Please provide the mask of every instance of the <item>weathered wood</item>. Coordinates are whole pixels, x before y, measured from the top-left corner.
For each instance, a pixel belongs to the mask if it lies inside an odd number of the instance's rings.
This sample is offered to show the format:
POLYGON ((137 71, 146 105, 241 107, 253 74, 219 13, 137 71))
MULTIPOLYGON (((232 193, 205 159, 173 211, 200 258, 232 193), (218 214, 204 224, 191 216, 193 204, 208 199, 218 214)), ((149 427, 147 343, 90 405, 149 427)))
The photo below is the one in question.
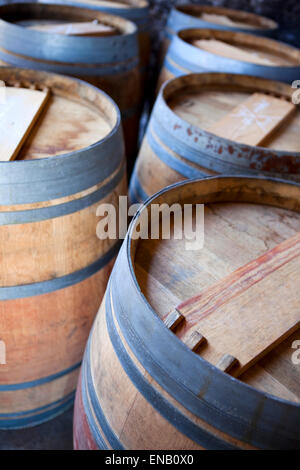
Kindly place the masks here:
POLYGON ((193 351, 196 352, 202 344, 206 342, 206 338, 205 338, 197 331, 193 331, 190 335, 186 337, 184 343, 185 341, 186 346, 193 351))
POLYGON ((209 23, 213 23, 217 25, 228 26, 226 27, 236 28, 240 27, 243 28, 247 27, 247 29, 252 29, 254 30, 259 29, 262 27, 258 24, 252 24, 249 22, 245 23, 247 22, 242 23, 241 21, 235 20, 234 20, 228 16, 222 15, 223 14, 211 13, 207 13, 203 12, 199 17, 205 21, 209 23))
POLYGON ((35 24, 34 26, 30 26, 29 29, 45 32, 65 35, 70 36, 86 36, 97 37, 110 36, 118 34, 118 30, 110 25, 108 25, 95 21, 91 22, 80 22, 74 23, 52 24, 53 23, 45 24, 35 24))
POLYGON ((205 358, 216 365, 225 352, 239 360, 239 366, 234 369, 234 376, 240 375, 252 366, 300 327, 300 316, 299 309, 300 295, 298 287, 300 283, 300 233, 288 240, 283 242, 257 259, 252 261, 231 274, 197 296, 176 307, 177 311, 181 313, 189 327, 184 327, 177 334, 183 338, 190 337, 193 331, 201 331, 207 340, 208 349, 205 358), (267 296, 265 292, 272 292, 271 297, 267 296), (257 311, 256 316, 252 313, 257 311))
MULTIPOLYGON (((191 178, 211 176, 219 174, 256 174, 300 181, 300 110, 292 102, 293 88, 282 83, 244 75, 205 73, 185 75, 170 81, 164 88, 153 109, 149 124, 138 157, 130 186, 130 197, 133 202, 142 202, 148 197, 170 184, 191 178), (220 122, 250 99, 253 94, 268 95, 266 99, 268 103, 280 104, 283 110, 290 113, 280 126, 273 128, 279 120, 273 121, 274 116, 267 118, 265 130, 253 126, 255 140, 257 130, 260 141, 259 146, 242 144, 239 141, 242 118, 236 119, 237 136, 233 136, 231 128, 221 137, 211 133, 218 122, 220 122)), ((248 128, 244 141, 249 142, 248 128)))
POLYGON ((5 43, 0 41, 0 65, 7 65, 11 64, 23 67, 54 72, 76 77, 88 82, 104 91, 115 100, 121 112, 129 168, 135 158, 139 125, 139 118, 142 105, 141 78, 139 62, 139 42, 137 29, 134 23, 123 18, 105 13, 93 8, 83 8, 67 5, 25 3, 18 4, 0 5, 0 15, 2 19, 2 27, 8 29, 13 28, 14 32, 10 35, 5 33, 5 43), (46 28, 51 28, 51 24, 60 22, 73 23, 92 23, 93 21, 112 29, 113 33, 106 37, 84 37, 73 35, 63 38, 63 35, 50 43, 44 40, 44 33, 36 29, 32 30, 28 27, 35 27, 44 23, 46 28), (17 18, 17 22, 12 25, 10 20, 13 16, 17 18), (85 47, 82 47, 82 41, 85 41, 85 47), (65 44, 62 48, 61 40, 65 44), (42 42, 44 47, 39 47, 42 42))
POLYGON ((166 81, 184 74, 195 73, 214 72, 244 74, 276 80, 291 84, 300 73, 300 50, 296 48, 272 39, 258 37, 252 34, 224 30, 202 28, 198 27, 193 29, 187 24, 186 29, 182 28, 173 39, 168 49, 158 82, 157 92, 166 81))
POLYGON ((126 0, 123 2, 117 2, 114 0, 64 0, 64 4, 76 6, 80 6, 97 11, 102 11, 105 13, 109 13, 113 15, 117 15, 127 20, 134 22, 138 28, 138 35, 140 55, 140 72, 142 84, 142 90, 146 86, 146 82, 148 74, 147 72, 149 64, 151 46, 150 35, 150 23, 149 4, 147 0, 126 0))
MULTIPOLYGON (((30 96, 34 89, 50 89, 50 97, 39 119, 19 153, 19 162, 1 162, 0 185, 0 326, 0 339, 6 344, 7 358, 0 371, 0 429, 32 426, 51 418, 72 406, 79 368, 88 334, 105 290, 117 251, 116 240, 99 240, 96 230, 99 219, 96 215, 98 206, 102 203, 118 206, 118 195, 125 195, 127 191, 123 143, 117 117, 118 109, 104 93, 86 83, 62 76, 35 71, 3 67, 0 72, 0 79, 6 83, 8 95, 23 94, 25 86, 30 96)), ((26 111, 15 115, 18 119, 25 116, 26 111)))
POLYGON ((197 47, 208 52, 228 58, 241 61, 264 65, 275 66, 279 64, 275 60, 275 59, 262 56, 254 50, 253 51, 245 50, 241 48, 216 39, 198 39, 192 41, 192 44, 197 47))
MULTIPOLYGON (((265 178, 237 177, 218 177, 192 181, 177 185, 159 193, 146 206, 151 221, 151 204, 205 204, 205 240, 202 250, 187 251, 184 238, 134 240, 132 235, 141 220, 134 220, 110 280, 110 284, 93 328, 87 349, 78 390, 74 421, 74 442, 77 449, 109 448, 140 449, 254 449, 300 448, 300 380, 298 367, 291 359, 291 345, 299 335, 299 329, 268 353, 238 378, 233 377, 240 358, 227 347, 239 340, 234 331, 241 329, 247 346, 257 346, 257 338, 265 333, 269 338, 288 322, 290 303, 299 284, 298 275, 288 278, 283 270, 295 259, 298 242, 292 241, 294 235, 299 242, 300 224, 300 186, 265 178), (183 299, 190 298, 217 285, 231 276, 231 280, 218 296, 212 295, 211 302, 216 304, 216 311, 222 301, 230 307, 219 323, 227 342, 213 366, 208 361, 209 339, 198 317, 193 325, 187 308, 182 322, 171 332, 165 327, 165 319, 183 299), (244 314, 244 308, 231 302, 239 298, 248 281, 251 311, 246 310, 247 322, 231 321, 244 314), (278 324, 274 326, 271 309, 281 295, 282 299, 273 312, 278 324), (254 267, 262 275, 271 282, 264 287, 254 267), (236 278, 237 269, 244 273, 240 283, 236 278), (195 352, 201 334, 206 339, 195 352), (273 282, 276 275, 280 277, 281 283, 273 282), (259 285, 263 286, 261 294, 257 295, 259 285), (261 305, 267 308, 267 314, 261 311, 261 305), (226 328, 226 317, 230 327, 226 328)), ((196 216, 184 215, 184 222, 196 224, 196 216)))
POLYGON ((268 18, 243 11, 207 5, 184 4, 186 5, 178 5, 174 6, 169 15, 162 47, 161 54, 162 59, 165 57, 170 43, 176 34, 180 31, 187 28, 208 28, 212 29, 239 32, 249 32, 259 36, 272 37, 276 37, 279 27, 278 23, 268 18))
POLYGON ((224 372, 229 373, 234 367, 238 365, 238 360, 234 357, 231 355, 227 354, 223 356, 215 366, 224 372))
POLYGON ((235 108, 227 115, 207 130, 220 137, 232 140, 236 142, 254 146, 262 145, 265 140, 276 130, 281 126, 284 122, 296 109, 295 105, 283 99, 280 99, 260 93, 255 93, 235 108))
POLYGON ((13 160, 17 157, 20 150, 29 135, 49 98, 50 93, 28 89, 7 87, 4 92, 3 104, 1 101, 0 104, 0 161, 8 161, 13 160))

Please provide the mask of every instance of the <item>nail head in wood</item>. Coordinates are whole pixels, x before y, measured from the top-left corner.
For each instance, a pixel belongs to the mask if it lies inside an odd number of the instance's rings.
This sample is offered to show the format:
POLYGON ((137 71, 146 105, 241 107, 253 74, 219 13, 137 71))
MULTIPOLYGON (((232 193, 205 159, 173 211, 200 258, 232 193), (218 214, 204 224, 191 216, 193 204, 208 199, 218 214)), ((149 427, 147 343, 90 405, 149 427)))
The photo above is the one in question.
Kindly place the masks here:
POLYGON ((164 324, 171 330, 173 330, 184 320, 184 316, 177 310, 175 309, 168 314, 164 320, 164 324))
POLYGON ((216 367, 218 368, 224 372, 228 373, 234 366, 238 365, 238 360, 234 357, 228 354, 225 354, 217 364, 216 367))

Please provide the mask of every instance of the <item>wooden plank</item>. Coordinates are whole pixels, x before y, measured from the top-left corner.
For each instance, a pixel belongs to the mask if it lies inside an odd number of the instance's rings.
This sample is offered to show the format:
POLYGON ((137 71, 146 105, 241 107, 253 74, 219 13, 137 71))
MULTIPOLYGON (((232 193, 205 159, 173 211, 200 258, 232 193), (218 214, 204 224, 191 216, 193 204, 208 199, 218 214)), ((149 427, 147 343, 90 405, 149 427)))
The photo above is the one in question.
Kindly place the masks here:
POLYGON ((264 140, 272 134, 296 109, 295 105, 282 99, 260 93, 255 93, 235 108, 227 115, 214 125, 207 130, 220 137, 223 137, 241 143, 254 146, 262 144, 264 140))
POLYGON ((36 122, 49 97, 49 91, 39 91, 30 89, 7 87, 5 90, 5 99, 0 102, 0 161, 7 161, 14 160, 17 156, 21 148, 36 122))
POLYGON ((37 30, 42 32, 46 32, 65 35, 72 36, 90 36, 94 37, 103 36, 109 36, 117 34, 117 30, 113 26, 100 23, 96 21, 86 22, 69 23, 55 24, 51 23, 45 24, 40 24, 28 27, 30 29, 37 30))
POLYGON ((262 65, 273 66, 277 66, 278 62, 274 61, 270 58, 265 56, 261 56, 256 50, 251 51, 245 50, 236 46, 220 40, 214 39, 198 39, 191 41, 193 45, 203 50, 217 55, 236 60, 251 63, 262 65))
POLYGON ((183 303, 175 309, 184 316, 186 321, 182 328, 177 331, 178 336, 185 342, 185 338, 190 337, 193 331, 199 331, 207 340, 207 347, 200 355, 217 366, 224 355, 230 355, 238 360, 239 364, 234 371, 234 375, 238 376, 277 346, 300 327, 300 313, 299 309, 300 299, 300 232, 297 235, 277 246, 262 256, 242 267, 203 292, 198 296, 183 303))

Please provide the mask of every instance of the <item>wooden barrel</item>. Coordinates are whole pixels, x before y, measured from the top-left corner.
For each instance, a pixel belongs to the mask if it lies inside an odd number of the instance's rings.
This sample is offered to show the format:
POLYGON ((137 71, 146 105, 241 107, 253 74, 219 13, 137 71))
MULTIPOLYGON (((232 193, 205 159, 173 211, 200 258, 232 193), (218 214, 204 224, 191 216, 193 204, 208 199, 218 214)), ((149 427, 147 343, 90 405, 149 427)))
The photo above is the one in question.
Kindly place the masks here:
POLYGON ((258 37, 254 35, 209 29, 187 29, 179 32, 173 39, 167 53, 159 81, 159 87, 169 79, 190 73, 214 72, 246 74, 286 82, 290 84, 300 76, 300 50, 274 40, 258 37))
POLYGON ((8 87, 50 89, 51 95, 44 110, 20 151, 17 161, 0 162, 0 232, 1 236, 0 341, 0 418, 0 429, 20 428, 35 425, 52 418, 72 405, 81 359, 90 328, 101 302, 119 245, 116 240, 99 240, 95 230, 100 219, 95 214, 100 203, 109 203, 118 208, 118 196, 126 194, 125 154, 118 108, 108 96, 95 87, 75 79, 53 74, 22 69, 1 67, 0 78, 8 87))
POLYGON ((140 48, 141 70, 142 80, 143 86, 146 79, 150 53, 150 28, 149 5, 147 0, 123 0, 119 1, 111 0, 46 0, 41 3, 58 3, 66 5, 70 5, 97 10, 122 17, 135 23, 138 28, 139 44, 140 48))
POLYGON ((73 6, 53 5, 26 2, 21 4, 13 4, 0 7, 0 63, 75 76, 88 82, 98 87, 107 93, 115 100, 121 110, 127 154, 130 161, 135 158, 141 106, 141 95, 138 44, 136 26, 131 22, 119 17, 92 10, 79 8, 73 6), (59 34, 32 29, 38 25, 79 22, 88 22, 96 20, 101 24, 110 26, 117 31, 115 35, 104 37, 85 37, 59 34))
MULTIPOLYGON (((293 315, 297 316, 297 327, 262 358, 256 356, 246 371, 241 352, 237 354, 238 365, 243 364, 244 372, 236 378, 223 361, 216 364, 208 359, 209 353, 216 345, 214 338, 202 325, 219 315, 213 308, 219 299, 225 313, 218 323, 229 345, 227 350, 219 350, 220 354, 231 353, 230 341, 236 348, 236 341, 242 336, 238 349, 246 351, 254 344, 258 349, 256 338, 270 340, 278 325, 284 326, 296 288, 290 263, 299 265, 300 185, 265 178, 227 177, 211 178, 180 183, 164 190, 148 201, 133 221, 114 268, 105 297, 90 336, 83 363, 75 405, 74 442, 76 449, 165 449, 181 450, 208 449, 300 449, 300 410, 299 365, 293 360, 294 342, 300 338, 298 302, 293 304, 293 315), (188 250, 186 246, 189 237, 181 237, 183 224, 171 225, 171 238, 136 239, 139 224, 148 220, 144 228, 160 227, 152 223, 153 209, 162 204, 171 206, 187 204, 204 204, 204 244, 202 249, 188 250), (209 296, 212 312, 188 315, 189 298, 199 299, 220 285, 228 289, 226 297, 209 296), (233 306, 227 315, 226 305, 232 306, 231 287, 238 300, 246 289, 247 301, 243 310, 233 306), (277 307, 271 308, 281 293, 272 288, 280 278, 286 292, 277 307), (182 336, 182 330, 189 332, 192 328, 194 335, 191 341, 182 336), (268 322, 254 326, 253 321, 260 323, 261 317, 268 314, 268 322), (251 321, 243 323, 246 306, 248 312, 251 321), (227 316, 240 316, 240 320, 229 322, 227 316), (283 259, 289 263, 281 272, 283 259), (195 326, 199 335, 195 342, 195 326)), ((196 211, 184 213, 183 221, 197 222, 196 211)))
POLYGON ((165 32, 165 37, 163 46, 162 55, 166 53, 171 40, 176 33, 183 29, 192 28, 199 28, 225 30, 229 30, 237 32, 253 33, 259 36, 275 37, 279 28, 276 22, 268 18, 258 15, 242 11, 212 6, 187 4, 173 7, 169 16, 165 32))
MULTIPOLYGON (((137 161, 130 185, 130 196, 132 201, 140 202, 164 187, 186 178, 206 177, 218 174, 231 174, 270 175, 300 181, 300 149, 298 136, 300 128, 300 111, 295 104, 294 113, 259 146, 243 144, 236 140, 216 135, 212 129, 215 124, 231 113, 257 92, 267 97, 272 95, 290 101, 295 90, 284 83, 243 75, 208 73, 186 75, 173 79, 164 86, 156 102, 137 161)), ((242 117, 236 122, 241 128, 242 117)))

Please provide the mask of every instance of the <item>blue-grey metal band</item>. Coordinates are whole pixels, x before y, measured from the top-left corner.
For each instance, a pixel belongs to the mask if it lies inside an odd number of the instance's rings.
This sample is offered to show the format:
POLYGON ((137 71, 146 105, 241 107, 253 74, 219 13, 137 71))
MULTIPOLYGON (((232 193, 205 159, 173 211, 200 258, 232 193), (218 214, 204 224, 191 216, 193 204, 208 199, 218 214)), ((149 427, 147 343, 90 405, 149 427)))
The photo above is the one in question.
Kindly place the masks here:
MULTIPOLYGON (((244 171, 248 171, 248 168, 239 167, 235 168, 233 162, 225 162, 220 158, 215 158, 210 155, 208 151, 204 152, 200 149, 196 149, 190 146, 187 140, 182 140, 178 138, 176 133, 170 133, 168 128, 162 127, 160 122, 156 119, 157 113, 153 113, 153 117, 149 126, 150 129, 152 125, 153 130, 157 136, 164 144, 166 146, 186 160, 219 173, 226 173, 226 163, 228 167, 227 173, 232 173, 240 174, 244 171)), ((172 168, 182 174, 189 174, 188 178, 193 178, 197 177, 197 169, 190 167, 185 168, 185 164, 176 159, 172 154, 161 149, 157 148, 159 158, 161 159, 172 168)))
MULTIPOLYGON (((99 429, 100 423, 97 423, 89 402, 87 387, 87 382, 86 365, 85 367, 86 360, 87 350, 86 350, 82 366, 81 377, 81 396, 85 415, 87 419, 90 430, 94 440, 99 450, 110 450, 106 443, 99 429)), ((103 411, 101 409, 100 413, 103 411)))
POLYGON ((90 265, 82 269, 67 275, 49 280, 30 284, 7 287, 0 287, 0 300, 9 300, 25 298, 42 295, 69 287, 81 282, 95 274, 108 264, 117 254, 120 247, 120 241, 117 241, 111 249, 104 255, 90 265))
POLYGON ((62 399, 48 405, 32 410, 24 412, 8 414, 4 414, 0 415, 0 430, 17 429, 22 429, 28 427, 36 426, 49 420, 61 414, 71 408, 74 402, 75 392, 72 393, 62 399))
POLYGON ((164 34, 166 39, 170 41, 171 41, 173 37, 176 33, 175 31, 171 30, 170 30, 168 26, 166 26, 164 34))
POLYGON ((92 67, 85 67, 81 65, 72 65, 57 63, 41 62, 22 55, 15 55, 9 52, 0 49, 0 59, 5 62, 16 67, 27 68, 35 70, 40 70, 67 75, 78 76, 88 76, 92 77, 103 76, 107 76, 125 73, 134 69, 139 65, 139 59, 137 55, 132 59, 125 62, 106 63, 92 67))
MULTIPOLYGON (((187 160, 219 173, 235 174, 248 173, 253 175, 262 174, 271 175, 271 172, 263 170, 265 163, 276 157, 276 165, 279 175, 292 179, 299 180, 300 176, 300 153, 279 151, 267 148, 254 147, 244 144, 240 144, 214 135, 183 120, 175 113, 171 110, 165 101, 163 95, 167 83, 160 93, 153 110, 150 122, 157 137, 168 147, 174 152, 187 160), (294 174, 290 169, 289 165, 293 166, 295 170, 294 174), (256 168, 251 168, 254 161, 256 168), (220 149, 223 149, 220 155, 220 149)), ((271 176, 277 176, 275 172, 271 176)), ((190 78, 188 75, 184 78, 190 78)))
POLYGON ((0 385, 0 392, 16 391, 28 389, 41 386, 59 379, 62 377, 67 375, 80 368, 81 364, 81 362, 78 363, 64 370, 46 377, 32 381, 22 383, 14 384, 0 385))
MULTIPOLYGON (((192 353, 176 336, 165 327, 158 316, 145 299, 138 285, 130 259, 130 233, 138 216, 136 215, 120 253, 111 278, 111 289, 113 293, 117 320, 127 343, 143 366, 167 392, 195 415, 224 432, 243 441, 262 448, 300 448, 300 405, 286 402, 254 389, 243 383, 223 373, 200 357, 192 353), (282 416, 288 428, 283 427, 282 416), (180 357, 180 362, 174 359, 180 357)), ((149 205, 156 198, 152 197, 148 202, 149 205)))
POLYGON ((123 446, 110 426, 101 407, 97 394, 95 390, 91 372, 91 363, 90 359, 91 349, 91 333, 87 346, 82 369, 82 397, 85 410, 89 425, 96 443, 100 449, 107 449, 107 446, 100 432, 96 421, 95 420, 94 415, 95 415, 103 433, 104 433, 105 437, 111 446, 113 450, 125 450, 123 446), (91 407, 89 403, 88 396, 91 399, 91 407))
MULTIPOLYGON (((150 404, 169 422, 180 432, 201 446, 207 449, 225 450, 232 450, 237 448, 220 439, 198 426, 184 415, 180 410, 175 407, 154 388, 144 377, 132 360, 127 352, 117 331, 113 320, 110 302, 110 295, 106 295, 106 316, 107 326, 110 338, 116 354, 129 378, 133 384, 150 404)), ((156 378, 155 370, 151 370, 155 374, 151 376, 156 378)), ((110 287, 108 291, 110 294, 110 287)))
POLYGON ((236 32, 241 32, 254 34, 260 36, 271 37, 275 37, 279 28, 269 29, 265 29, 261 28, 257 29, 252 29, 240 27, 236 27, 228 26, 207 22, 198 17, 187 14, 178 10, 175 6, 171 12, 169 16, 167 24, 167 28, 172 31, 177 32, 183 29, 192 28, 213 29, 224 30, 228 30, 236 32))
MULTIPOLYGON (((153 126, 149 125, 147 133, 147 140, 151 148, 161 161, 162 161, 168 166, 183 176, 189 179, 199 177, 207 176, 208 175, 191 166, 187 164, 189 163, 181 160, 163 148, 156 139, 153 133, 152 127, 153 126)), ((194 163, 199 164, 198 154, 191 154, 193 155, 188 154, 188 159, 194 163)), ((166 135, 163 132, 160 137, 162 141, 166 145, 170 148, 170 142, 166 135)), ((182 147, 180 152, 179 150, 179 155, 185 157, 186 152, 182 152, 183 148, 182 147)), ((154 126, 155 121, 154 119, 153 124, 154 126)))
POLYGON ((291 83, 300 76, 300 66, 294 66, 285 67, 281 66, 270 66, 262 65, 240 61, 220 56, 200 49, 185 41, 177 35, 175 35, 168 51, 167 57, 180 66, 186 69, 188 73, 217 72, 243 74, 291 83))
POLYGON ((136 167, 135 168, 132 174, 129 191, 129 195, 131 204, 140 203, 146 200, 149 196, 144 190, 140 183, 136 167))
POLYGON ((139 53, 137 38, 137 30, 127 34, 105 37, 80 37, 42 32, 23 27, 0 19, 0 43, 2 48, 13 53, 40 60, 68 63, 95 64, 102 64, 124 62, 130 59, 137 57, 139 53))
POLYGON ((176 67, 177 63, 172 63, 170 60, 170 56, 167 54, 164 61, 163 68, 164 68, 171 73, 174 77, 178 77, 189 73, 189 71, 187 70, 183 70, 177 66, 176 67))
POLYGON ((121 127, 119 121, 116 128, 103 140, 87 148, 72 153, 41 159, 24 161, 0 162, 0 205, 28 204, 62 198, 88 189, 102 182, 117 170, 124 158, 124 147, 121 127))
POLYGON ((105 185, 96 191, 84 197, 64 203, 48 207, 29 210, 20 211, 0 212, 0 226, 6 225, 32 223, 68 215, 85 209, 100 201, 113 191, 121 180, 125 173, 125 165, 122 165, 116 175, 105 185))

